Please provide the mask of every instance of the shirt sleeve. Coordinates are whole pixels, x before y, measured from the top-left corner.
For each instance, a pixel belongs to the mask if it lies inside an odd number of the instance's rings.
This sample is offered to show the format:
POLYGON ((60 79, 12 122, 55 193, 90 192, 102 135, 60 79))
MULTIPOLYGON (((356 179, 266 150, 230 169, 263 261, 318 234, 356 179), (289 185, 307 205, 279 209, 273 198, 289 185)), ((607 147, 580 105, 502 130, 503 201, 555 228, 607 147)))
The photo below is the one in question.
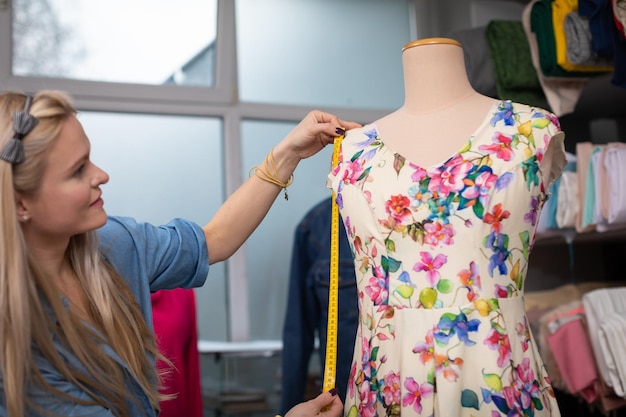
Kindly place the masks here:
POLYGON ((204 232, 198 224, 182 219, 174 219, 165 225, 157 226, 125 217, 109 217, 105 226, 98 230, 101 250, 105 258, 128 283, 133 288, 148 283, 151 292, 163 289, 199 287, 204 284, 209 270, 209 257, 204 232))

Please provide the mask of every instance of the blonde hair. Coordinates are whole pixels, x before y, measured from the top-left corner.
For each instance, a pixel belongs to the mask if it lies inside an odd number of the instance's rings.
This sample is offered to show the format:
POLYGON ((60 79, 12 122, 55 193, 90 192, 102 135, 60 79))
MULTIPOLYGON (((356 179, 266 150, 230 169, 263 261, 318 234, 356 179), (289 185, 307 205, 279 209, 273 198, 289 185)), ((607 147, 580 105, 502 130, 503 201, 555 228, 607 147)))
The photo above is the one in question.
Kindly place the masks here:
MULTIPOLYGON (((72 237, 66 253, 80 284, 79 290, 87 301, 87 313, 95 331, 84 325, 79 317, 66 308, 61 300, 61 294, 52 279, 43 275, 30 258, 18 219, 15 201, 16 194, 32 195, 38 191, 42 176, 45 170, 48 150, 59 134, 63 121, 77 113, 68 95, 57 91, 43 91, 34 96, 30 113, 39 119, 37 127, 23 139, 25 162, 14 165, 0 159, 0 310, 0 384, 3 388, 6 410, 11 417, 25 417, 30 407, 37 408, 28 398, 28 386, 33 383, 51 395, 64 397, 81 404, 98 404, 110 409, 115 416, 126 416, 128 412, 128 401, 134 401, 126 386, 123 368, 103 350, 102 345, 107 344, 121 357, 148 396, 154 409, 158 409, 157 376, 153 358, 163 358, 157 351, 153 335, 133 295, 125 282, 102 257, 99 251, 97 237, 94 231, 72 237), (91 397, 93 401, 75 398, 47 383, 35 362, 33 348, 69 382, 78 386, 91 397), (87 371, 72 368, 59 353, 53 337, 74 355, 87 371)), ((0 93, 0 150, 4 147, 13 134, 12 112, 23 110, 26 98, 22 93, 0 93)))

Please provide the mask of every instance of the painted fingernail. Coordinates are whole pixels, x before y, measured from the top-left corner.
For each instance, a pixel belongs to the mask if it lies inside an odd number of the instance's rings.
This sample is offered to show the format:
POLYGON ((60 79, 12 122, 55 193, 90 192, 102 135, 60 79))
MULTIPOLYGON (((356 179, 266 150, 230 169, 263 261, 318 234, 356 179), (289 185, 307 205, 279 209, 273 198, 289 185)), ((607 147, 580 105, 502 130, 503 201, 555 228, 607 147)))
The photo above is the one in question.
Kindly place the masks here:
POLYGON ((345 129, 338 127, 335 131, 337 135, 341 135, 345 134, 345 129))
POLYGON ((337 389, 335 388, 333 388, 329 390, 329 393, 333 396, 337 395, 337 389))

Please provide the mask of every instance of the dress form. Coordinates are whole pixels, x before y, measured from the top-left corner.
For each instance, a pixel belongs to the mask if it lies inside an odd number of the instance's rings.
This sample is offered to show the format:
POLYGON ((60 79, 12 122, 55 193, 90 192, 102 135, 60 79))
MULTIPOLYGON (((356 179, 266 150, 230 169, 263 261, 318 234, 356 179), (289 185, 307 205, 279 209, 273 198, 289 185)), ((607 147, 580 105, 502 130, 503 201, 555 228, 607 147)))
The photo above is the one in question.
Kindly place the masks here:
MULTIPOLYGON (((447 38, 425 38, 408 43, 403 47, 402 54, 405 94, 404 105, 392 113, 378 120, 376 124, 381 140, 388 146, 411 162, 425 168, 441 163, 461 149, 472 135, 486 119, 489 111, 497 100, 479 93, 471 86, 466 71, 462 46, 458 41, 447 38)), ((546 172, 552 172, 550 152, 547 152, 542 165, 546 172)), ((556 171, 550 174, 550 181, 558 176, 565 163, 564 158, 555 167, 556 171)))
POLYGON ((545 417, 559 417, 558 406, 537 348, 532 338, 524 307, 523 288, 540 210, 549 184, 537 164, 543 164, 550 149, 562 157, 562 147, 551 145, 563 139, 555 118, 549 112, 522 103, 504 102, 477 93, 468 82, 460 44, 450 39, 427 39, 407 44, 403 52, 406 96, 403 107, 375 122, 349 131, 340 143, 338 163, 328 175, 353 252, 359 304, 359 325, 346 397, 344 416, 457 416, 530 415, 545 417))

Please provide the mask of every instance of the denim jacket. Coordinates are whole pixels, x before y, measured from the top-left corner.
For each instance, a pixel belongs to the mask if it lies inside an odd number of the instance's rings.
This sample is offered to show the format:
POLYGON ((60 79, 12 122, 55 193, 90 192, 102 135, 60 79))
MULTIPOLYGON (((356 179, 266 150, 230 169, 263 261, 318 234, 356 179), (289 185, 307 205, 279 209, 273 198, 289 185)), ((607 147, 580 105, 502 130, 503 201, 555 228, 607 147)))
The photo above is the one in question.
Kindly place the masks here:
MULTIPOLYGON (((197 287, 203 285, 209 271, 209 262, 205 238, 202 229, 194 223, 176 218, 166 225, 157 227, 146 223, 139 223, 130 218, 109 217, 107 224, 98 231, 101 251, 107 260, 127 283, 131 291, 136 298, 149 326, 152 327, 152 319, 150 293, 160 289, 197 287)), ((53 415, 72 417, 112 417, 113 413, 107 408, 97 405, 85 405, 64 397, 51 395, 34 384, 30 384, 27 388, 27 396, 38 407, 53 415)), ((147 395, 130 373, 126 364, 109 346, 104 345, 102 350, 116 360, 124 371, 126 376, 126 387, 130 395, 135 401, 128 401, 129 417, 156 417, 157 413, 151 406, 147 395)), ((42 356, 38 350, 33 349, 34 359, 47 383, 76 398, 90 400, 88 394, 76 385, 66 380, 52 364, 42 356)), ((87 372, 85 368, 57 337, 54 337, 54 343, 64 360, 72 367, 87 372)), ((2 380, 0 378, 0 417, 7 417, 2 380)), ((31 417, 42 417, 49 414, 41 413, 33 409, 28 409, 25 414, 31 417)))
MULTIPOLYGON (((287 307, 283 333, 282 378, 282 396, 279 414, 284 415, 291 407, 303 401, 310 360, 314 349, 315 335, 319 338, 321 369, 324 369, 329 293, 331 225, 331 197, 312 207, 296 228, 291 264, 287 307)), ((338 306, 337 362, 336 387, 341 400, 345 399, 346 389, 351 365, 359 314, 356 281, 352 254, 343 224, 339 221, 339 283, 338 306)))

